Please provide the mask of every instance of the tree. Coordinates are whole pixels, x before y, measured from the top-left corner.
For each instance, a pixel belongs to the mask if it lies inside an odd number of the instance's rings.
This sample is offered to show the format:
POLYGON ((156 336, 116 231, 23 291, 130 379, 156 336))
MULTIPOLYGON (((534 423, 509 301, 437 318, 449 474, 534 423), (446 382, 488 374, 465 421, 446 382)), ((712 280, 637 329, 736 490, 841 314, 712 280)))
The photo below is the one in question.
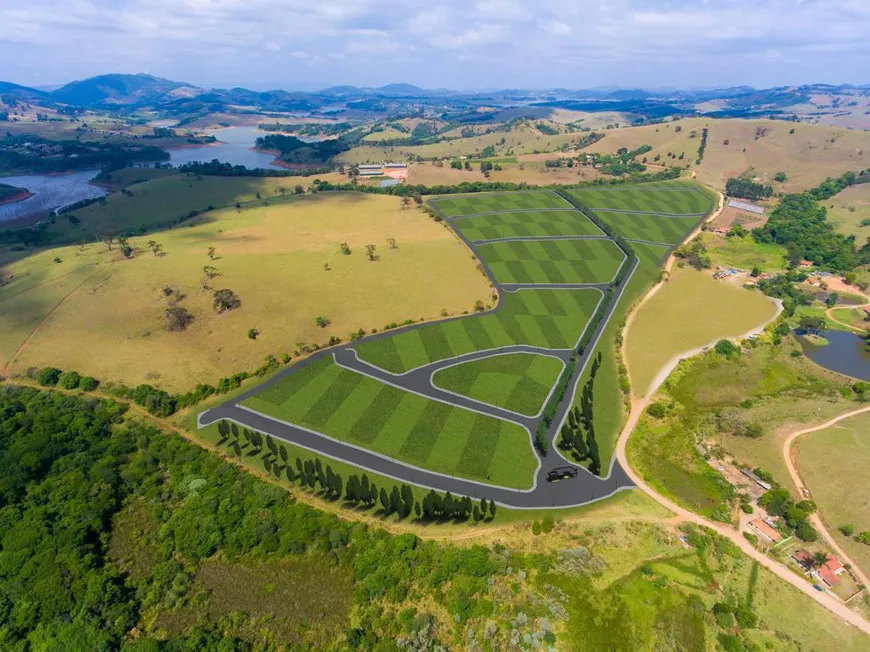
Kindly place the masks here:
POLYGON ((490 517, 494 518, 496 514, 496 504, 494 500, 490 501, 489 505, 490 517))
POLYGON ((341 242, 340 245, 341 253, 344 255, 351 255, 351 250, 347 242, 341 242))
POLYGON ((391 238, 387 238, 387 240, 389 248, 394 250, 399 248, 398 247, 397 242, 394 238, 390 237, 391 238))
POLYGON ((61 374, 61 370, 53 367, 46 367, 41 369, 37 372, 36 379, 39 384, 43 386, 56 386, 59 380, 61 374))
POLYGON ((798 328, 800 330, 808 333, 817 334, 825 329, 825 320, 823 316, 801 315, 798 328))
POLYGON ((207 265, 203 267, 203 272, 207 279, 212 279, 219 275, 218 271, 216 267, 211 265, 207 265))
POLYGON ((294 188, 294 193, 297 195, 303 195, 305 192, 305 188, 301 184, 297 184, 294 188))
POLYGON ((839 299, 839 294, 835 292, 831 292, 825 300, 825 303, 829 308, 835 306, 839 299))
POLYGON ((828 562, 829 558, 828 553, 824 551, 818 551, 813 554, 812 559, 812 565, 817 568, 824 566, 828 562))
POLYGON ((402 502, 400 493, 398 488, 394 485, 390 493, 389 500, 390 506, 389 513, 397 512, 401 513, 402 507, 402 502))
POLYGON ((369 261, 376 261, 380 258, 375 254, 376 247, 377 246, 373 244, 369 244, 365 246, 367 256, 369 261))
POLYGON ((158 256, 161 252, 163 246, 154 240, 148 240, 147 244, 151 250, 154 256, 158 256))
POLYGON ((721 339, 716 344, 714 348, 717 353, 724 356, 728 357, 734 354, 739 352, 739 348, 734 343, 729 340, 721 339))
POLYGON ((164 311, 165 326, 167 331, 172 332, 177 332, 184 331, 190 323, 194 320, 194 316, 186 309, 179 306, 170 306, 164 311))
POLYGON ((391 513, 391 504, 390 499, 385 489, 382 487, 379 495, 380 503, 385 514, 388 515, 391 513))
POLYGON ((422 509, 420 502, 419 501, 414 503, 414 510, 415 514, 418 519, 421 517, 422 509))
POLYGON ((473 519, 475 523, 481 522, 479 521, 483 519, 482 518, 481 511, 479 505, 474 505, 473 510, 473 519))
POLYGON ((220 313, 238 308, 241 304, 240 300, 232 290, 227 289, 215 290, 213 297, 214 299, 213 304, 216 311, 220 313))
POLYGON ((207 254, 210 260, 215 260, 216 254, 216 249, 214 246, 211 246, 207 247, 207 254))
POLYGON ((321 328, 325 328, 331 323, 330 320, 322 316, 318 316, 315 320, 315 324, 321 328))
POLYGON ((401 494, 403 505, 402 513, 403 517, 409 516, 413 507, 414 499, 413 490, 407 484, 403 484, 401 490, 401 494))
POLYGON ((66 371, 61 374, 58 379, 58 384, 61 388, 70 390, 79 388, 81 377, 76 371, 66 371))
POLYGON ((248 338, 252 340, 256 340, 259 334, 260 334, 257 328, 250 328, 248 332, 248 338))

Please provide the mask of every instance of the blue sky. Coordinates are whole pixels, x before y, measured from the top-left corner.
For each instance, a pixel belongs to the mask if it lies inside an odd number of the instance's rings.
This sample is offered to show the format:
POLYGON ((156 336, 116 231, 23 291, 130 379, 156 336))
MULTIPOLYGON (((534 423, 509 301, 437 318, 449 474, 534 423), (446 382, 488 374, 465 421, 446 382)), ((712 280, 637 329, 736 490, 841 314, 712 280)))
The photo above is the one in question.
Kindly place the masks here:
POLYGON ((317 88, 335 84, 375 85, 403 81, 427 87, 474 88, 702 87, 748 84, 760 87, 813 82, 870 84, 870 0, 439 0, 435 2, 391 0, 0 0, 0 79, 31 85, 54 84, 107 72, 144 72, 205 86, 265 88, 317 88))

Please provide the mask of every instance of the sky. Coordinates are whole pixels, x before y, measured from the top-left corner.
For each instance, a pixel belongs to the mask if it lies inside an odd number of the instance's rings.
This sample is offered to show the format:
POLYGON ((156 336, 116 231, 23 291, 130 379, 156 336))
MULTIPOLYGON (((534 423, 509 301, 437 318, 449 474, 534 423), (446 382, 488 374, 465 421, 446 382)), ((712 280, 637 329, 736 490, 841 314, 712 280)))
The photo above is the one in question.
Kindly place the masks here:
POLYGON ((687 88, 749 85, 764 87, 811 82, 870 84, 870 0, 434 0, 0 0, 0 79, 26 85, 53 85, 108 72, 146 73, 208 87, 312 89, 341 84, 372 86, 401 81, 429 88, 474 89, 513 88, 589 88, 608 86, 627 88, 687 88))

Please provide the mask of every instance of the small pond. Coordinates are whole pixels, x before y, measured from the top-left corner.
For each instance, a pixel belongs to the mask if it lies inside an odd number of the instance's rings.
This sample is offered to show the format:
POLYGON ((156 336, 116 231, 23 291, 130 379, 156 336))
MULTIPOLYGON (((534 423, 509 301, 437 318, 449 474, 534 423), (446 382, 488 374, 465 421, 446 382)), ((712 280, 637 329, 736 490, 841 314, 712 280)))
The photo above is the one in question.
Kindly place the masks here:
POLYGON ((850 332, 838 330, 828 330, 823 333, 824 338, 830 343, 826 346, 817 346, 812 344, 795 332, 797 338, 801 345, 805 355, 818 365, 835 372, 866 381, 870 381, 870 352, 867 351, 864 339, 860 336, 850 332))
POLYGON ((12 186, 24 188, 35 194, 30 198, 20 201, 0 205, 0 222, 39 215, 43 216, 58 208, 86 199, 96 198, 106 194, 104 189, 90 184, 89 181, 98 174, 99 170, 85 170, 67 174, 43 175, 28 175, 0 177, 0 183, 12 186))

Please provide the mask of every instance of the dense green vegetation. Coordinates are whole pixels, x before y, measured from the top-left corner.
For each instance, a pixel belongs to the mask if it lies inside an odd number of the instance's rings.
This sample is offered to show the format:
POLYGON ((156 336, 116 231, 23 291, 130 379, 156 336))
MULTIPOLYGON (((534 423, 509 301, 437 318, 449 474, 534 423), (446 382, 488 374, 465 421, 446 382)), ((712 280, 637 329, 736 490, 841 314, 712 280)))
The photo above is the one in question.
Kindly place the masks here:
POLYGON ((162 161, 169 159, 169 154, 157 147, 149 145, 135 145, 90 141, 68 140, 55 141, 43 139, 32 134, 22 135, 8 134, 0 140, 0 170, 8 172, 34 172, 38 173, 55 172, 98 167, 106 169, 116 169, 127 167, 133 163, 162 161))
MULTIPOLYGON (((382 637, 388 641, 430 624, 428 616, 416 624, 414 611, 404 632, 395 610, 414 591, 431 592, 460 622, 493 609, 480 602, 490 577, 508 564, 480 546, 458 550, 345 523, 292 501, 283 490, 266 484, 179 439, 124 420, 124 405, 20 388, 0 387, 0 646, 4 649, 234 650, 335 648, 372 649, 382 637), (138 641, 127 640, 127 633, 138 626, 138 641), (269 597, 277 589, 287 604, 269 597)), ((514 567, 523 566, 522 556, 513 557, 514 567)))
POLYGON ((768 222, 752 232, 758 242, 765 243, 773 242, 787 247, 789 261, 794 265, 806 259, 821 267, 842 271, 853 269, 860 262, 855 247, 854 236, 845 236, 835 231, 833 225, 827 221, 827 210, 809 193, 787 195, 771 213, 768 222))
POLYGON ((771 197, 773 193, 772 186, 753 181, 752 179, 744 177, 731 177, 726 182, 726 193, 728 196, 755 200, 765 199, 771 197))

